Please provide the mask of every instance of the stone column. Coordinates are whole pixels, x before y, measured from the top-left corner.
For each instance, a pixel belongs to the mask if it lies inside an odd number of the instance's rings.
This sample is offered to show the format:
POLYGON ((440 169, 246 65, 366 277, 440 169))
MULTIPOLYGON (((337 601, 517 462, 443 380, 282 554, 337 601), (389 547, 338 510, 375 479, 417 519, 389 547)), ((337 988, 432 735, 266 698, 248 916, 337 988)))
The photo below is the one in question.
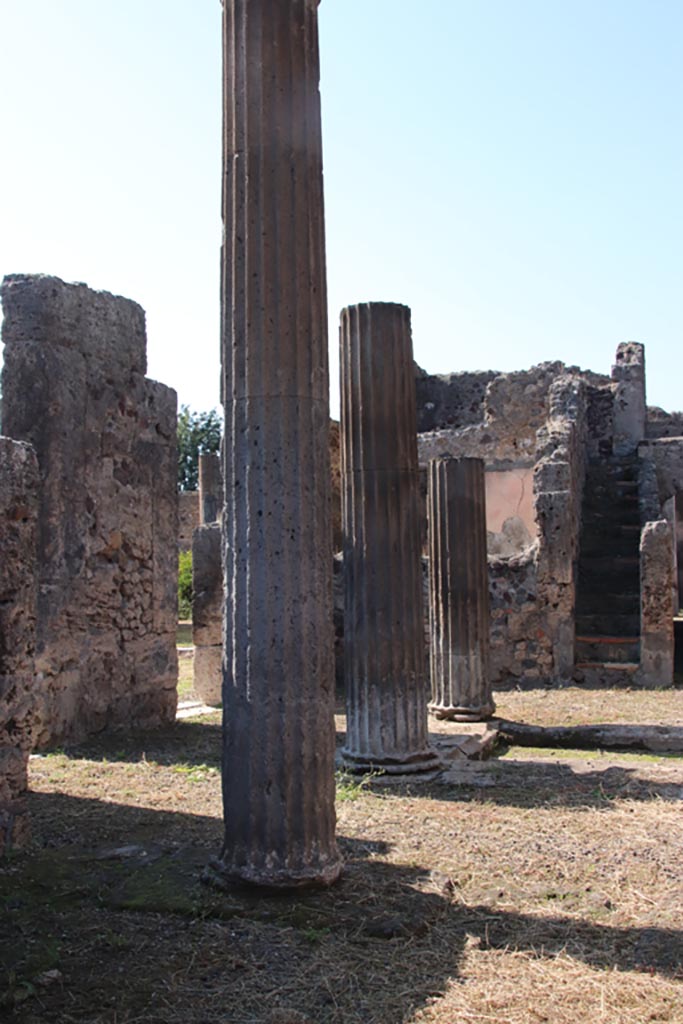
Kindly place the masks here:
POLYGON ((489 655, 490 630, 484 462, 475 458, 436 458, 429 462, 428 519, 429 524, 431 700, 429 709, 436 717, 460 721, 478 721, 490 717, 495 707, 490 686, 489 655))
POLYGON ((317 0, 224 0, 224 124, 222 308, 223 403, 225 407, 223 557, 225 574, 223 782, 225 841, 212 877, 283 888, 333 883, 342 866, 335 840, 332 589, 329 449, 329 388, 317 9, 317 0))
POLYGON ((409 308, 397 304, 372 303, 349 307, 341 313, 342 477, 345 584, 345 664, 347 732, 344 760, 350 768, 360 770, 377 768, 394 774, 433 769, 439 762, 427 739, 427 675, 425 670, 420 538, 421 528, 417 455, 415 386, 409 308))
POLYGON ((222 513, 223 499, 221 460, 218 452, 199 454, 199 491, 200 525, 207 525, 219 521, 222 513))

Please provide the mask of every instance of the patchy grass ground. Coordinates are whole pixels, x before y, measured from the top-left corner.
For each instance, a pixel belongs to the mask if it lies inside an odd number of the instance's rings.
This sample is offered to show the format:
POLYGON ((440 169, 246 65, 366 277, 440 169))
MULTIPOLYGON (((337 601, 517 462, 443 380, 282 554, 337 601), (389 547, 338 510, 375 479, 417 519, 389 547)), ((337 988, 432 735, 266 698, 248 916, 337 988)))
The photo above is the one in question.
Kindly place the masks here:
MULTIPOLYGON (((13 1021, 92 1024, 455 1024, 530 1024, 683 1022, 683 869, 683 759, 512 749, 487 762, 467 762, 462 784, 386 787, 341 777, 338 789, 338 832, 347 867, 341 883, 325 893, 274 898, 241 893, 223 896, 199 883, 201 868, 220 845, 219 714, 154 733, 106 738, 73 750, 31 758, 34 847, 4 864, 0 873, 0 953, 4 1010, 13 1021)), ((568 691, 497 695, 501 715, 562 723, 582 699, 585 720, 667 722, 681 694, 592 694, 568 691)))

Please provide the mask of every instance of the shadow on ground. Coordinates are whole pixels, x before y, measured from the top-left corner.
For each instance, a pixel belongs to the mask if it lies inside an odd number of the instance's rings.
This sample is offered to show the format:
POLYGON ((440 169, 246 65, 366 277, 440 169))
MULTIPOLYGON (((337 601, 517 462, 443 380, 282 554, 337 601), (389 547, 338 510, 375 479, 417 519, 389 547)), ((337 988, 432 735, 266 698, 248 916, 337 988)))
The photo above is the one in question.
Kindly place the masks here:
MULTIPOLYGON (((599 751, 585 752, 570 763, 571 754, 562 752, 556 764, 550 756, 533 760, 527 755, 523 761, 494 757, 485 761, 459 761, 454 763, 450 782, 446 776, 445 784, 412 782, 382 786, 382 793, 401 796, 414 792, 444 800, 465 801, 481 799, 505 806, 533 807, 542 806, 593 807, 608 810, 616 799, 679 801, 683 799, 683 787, 680 781, 655 780, 642 774, 633 754, 633 767, 610 764, 600 768, 600 760, 608 760, 599 751)), ((185 721, 152 733, 113 734, 65 751, 70 759, 136 763, 147 761, 166 766, 195 765, 219 770, 221 758, 221 725, 204 722, 185 721)), ((639 762, 644 766, 656 758, 645 754, 639 762)), ((344 733, 337 733, 337 746, 343 745, 344 733)), ((683 766, 683 758, 672 758, 672 763, 683 766)), ((614 753, 608 761, 619 760, 620 754, 614 753)), ((504 754, 508 748, 501 748, 497 753, 504 754)), ((664 755, 655 760, 665 761, 664 755)))
POLYGON ((0 875, 0 952, 5 971, 2 989, 17 1021, 145 1021, 149 1024, 197 1024, 217 1020, 237 1024, 287 1019, 271 1016, 278 1006, 296 1009, 290 1021, 396 1024, 407 1019, 459 978, 463 951, 474 947, 481 953, 522 951, 541 962, 562 955, 596 968, 683 977, 683 932, 674 929, 609 927, 566 916, 537 916, 459 902, 448 879, 408 866, 387 863, 387 845, 340 838, 346 866, 342 882, 328 891, 293 897, 256 895, 251 892, 218 893, 200 883, 200 870, 218 846, 220 823, 211 817, 165 812, 61 795, 33 794, 32 813, 41 834, 55 845, 12 860, 0 875), (69 823, 76 821, 79 833, 98 839, 92 849, 69 844, 69 823), (52 970, 59 979, 42 989, 35 978, 52 970))

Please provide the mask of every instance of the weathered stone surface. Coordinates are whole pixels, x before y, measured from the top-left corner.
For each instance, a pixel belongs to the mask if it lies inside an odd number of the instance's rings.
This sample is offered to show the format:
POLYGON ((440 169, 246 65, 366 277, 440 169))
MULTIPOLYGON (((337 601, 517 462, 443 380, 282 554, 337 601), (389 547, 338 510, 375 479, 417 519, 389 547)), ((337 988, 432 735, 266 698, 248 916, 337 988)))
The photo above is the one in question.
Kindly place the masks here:
POLYGON ((221 550, 221 529, 219 524, 213 523, 199 528, 195 531, 193 542, 193 641, 196 646, 212 646, 222 643, 223 585, 221 550))
POLYGON ((220 706, 222 699, 222 644, 210 646, 195 646, 193 657, 193 689, 199 699, 206 705, 214 707, 220 706))
POLYGON ((200 524, 200 510, 199 491, 178 491, 178 551, 190 551, 194 532, 200 524))
POLYGON ((431 700, 428 709, 437 717, 460 721, 478 721, 490 717, 495 707, 491 690, 489 660, 489 586, 486 547, 486 525, 484 465, 481 459, 433 459, 429 466, 429 493, 428 504, 430 571, 430 658, 431 700))
POLYGON ((625 455, 635 452, 640 441, 645 437, 647 412, 645 388, 645 354, 643 345, 635 342, 627 342, 618 346, 615 363, 612 368, 612 378, 615 383, 614 406, 614 454, 625 455))
POLYGON ((497 376, 495 371, 460 372, 442 375, 432 375, 416 366, 416 393, 417 427, 419 433, 440 429, 459 429, 465 426, 483 422, 484 418, 484 402, 487 385, 497 376))
POLYGON ((492 682, 499 687, 525 681, 566 679, 572 674, 574 642, 575 567, 578 548, 582 490, 588 444, 587 392, 604 390, 612 408, 613 386, 610 379, 556 362, 511 374, 496 374, 487 385, 480 423, 458 429, 438 430, 418 436, 420 463, 441 455, 484 458, 486 466, 487 504, 491 495, 491 510, 500 506, 495 517, 487 513, 491 614, 490 660, 492 682), (512 507, 510 497, 517 493, 517 507, 512 507), (529 526, 530 511, 536 522, 529 526))
POLYGON ((199 454, 199 500, 201 525, 219 522, 222 515, 223 499, 223 487, 221 458, 218 452, 199 454))
POLYGON ((673 525, 665 520, 646 523, 641 533, 640 550, 641 622, 641 660, 639 679, 641 685, 653 687, 666 687, 673 685, 674 637, 673 619, 675 612, 673 597, 674 591, 674 540, 673 525))
POLYGON ((683 412, 675 412, 669 413, 658 407, 647 407, 645 435, 646 439, 671 438, 683 438, 683 412))
POLYGON ((421 534, 410 311, 404 306, 386 303, 372 303, 347 308, 341 314, 342 466, 345 597, 345 666, 347 721, 345 761, 351 768, 401 772, 433 769, 436 757, 427 740, 427 674, 425 669, 422 607, 421 534))
POLYGON ((11 436, 34 444, 41 474, 38 544, 39 582, 36 667, 42 681, 43 711, 33 740, 38 746, 74 741, 107 727, 150 726, 173 719, 176 703, 177 665, 175 638, 177 603, 176 392, 145 378, 145 327, 143 310, 135 302, 49 277, 16 275, 6 278, 1 289, 4 309, 3 428, 11 436))
POLYGON ((223 782, 225 841, 213 876, 281 887, 328 884, 338 878, 341 863, 335 839, 331 534, 330 527, 329 390, 317 17, 317 3, 310 0, 226 0, 224 7, 224 194, 225 244, 223 254, 222 336, 226 503, 223 523, 226 602, 223 699, 224 711, 223 782))
POLYGON ((23 845, 28 837, 28 818, 24 799, 27 786, 27 767, 36 711, 36 685, 34 661, 37 584, 36 548, 39 478, 37 462, 33 449, 28 445, 0 437, 0 608, 0 855, 23 845))
POLYGON ((223 574, 221 550, 221 529, 218 522, 198 527, 193 537, 192 560, 193 584, 192 617, 194 653, 194 690, 205 703, 217 705, 221 704, 222 666, 223 574))

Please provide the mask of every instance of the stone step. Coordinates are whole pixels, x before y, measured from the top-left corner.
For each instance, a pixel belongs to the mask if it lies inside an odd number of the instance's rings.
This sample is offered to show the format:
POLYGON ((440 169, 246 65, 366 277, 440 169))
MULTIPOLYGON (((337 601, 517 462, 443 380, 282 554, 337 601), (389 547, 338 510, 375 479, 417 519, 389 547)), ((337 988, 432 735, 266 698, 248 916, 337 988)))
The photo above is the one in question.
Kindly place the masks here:
POLYGON ((604 686, 615 687, 622 686, 627 687, 633 685, 634 679, 640 668, 639 662, 625 663, 585 662, 579 662, 575 665, 574 678, 577 683, 588 686, 604 686))
POLYGON ((584 586, 580 582, 577 596, 576 609, 576 616, 599 614, 608 614, 613 612, 616 614, 639 615, 640 607, 640 593, 633 588, 615 592, 604 589, 584 586))
POLYGON ((595 520, 608 520, 614 523, 627 522, 633 522, 639 514, 639 501, 632 495, 618 496, 603 495, 592 491, 585 495, 582 507, 582 518, 583 522, 595 520))
POLYGON ((596 557, 638 557, 639 535, 634 532, 629 536, 615 531, 598 530, 582 535, 580 543, 580 557, 588 559, 596 557))
POLYGON ((576 613, 576 634, 587 637, 596 636, 616 636, 621 637, 638 636, 640 632, 640 613, 621 613, 605 611, 598 613, 576 613))
POLYGON ((581 636, 577 635, 575 645, 575 657, 578 663, 633 663, 638 661, 640 656, 640 646, 639 637, 587 636, 581 636))

